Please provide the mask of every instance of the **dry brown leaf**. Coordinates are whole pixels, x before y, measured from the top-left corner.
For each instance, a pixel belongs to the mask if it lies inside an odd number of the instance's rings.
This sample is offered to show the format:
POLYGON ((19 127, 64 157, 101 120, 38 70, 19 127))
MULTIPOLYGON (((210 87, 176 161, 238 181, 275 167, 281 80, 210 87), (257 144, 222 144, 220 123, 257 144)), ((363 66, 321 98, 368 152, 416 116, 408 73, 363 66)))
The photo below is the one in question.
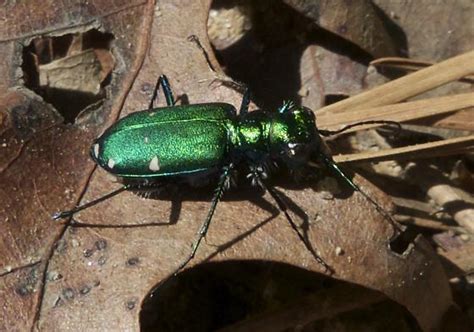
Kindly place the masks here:
MULTIPOLYGON (((6 60, 0 67, 5 77, 0 86, 3 104, 1 138, 7 145, 1 157, 1 224, 0 294, 8 301, 1 309, 0 329, 79 330, 139 330, 140 305, 154 286, 169 276, 186 255, 209 206, 209 200, 200 193, 184 193, 189 198, 179 201, 144 200, 130 193, 125 193, 75 216, 76 221, 100 225, 116 225, 111 228, 76 227, 51 221, 50 215, 57 210, 69 208, 79 201, 88 201, 117 187, 103 170, 94 168, 86 156, 91 140, 120 116, 142 109, 148 104, 149 94, 158 75, 164 72, 168 75, 176 95, 186 94, 190 102, 226 101, 238 106, 241 98, 235 91, 211 82, 216 78, 200 49, 188 41, 189 35, 196 35, 209 53, 212 66, 219 68, 211 49, 205 28, 211 1, 184 2, 167 0, 156 5, 152 2, 113 2, 90 1, 79 7, 64 2, 60 11, 70 13, 68 19, 53 14, 57 7, 33 4, 3 8, 1 15, 8 18, 3 24, 1 51, 6 60), (120 60, 110 87, 108 103, 98 112, 85 112, 74 125, 63 125, 55 110, 24 89, 8 93, 11 87, 22 86, 17 76, 22 51, 14 47, 19 40, 26 43, 41 32, 54 35, 100 27, 115 36, 114 53, 120 60), (151 222, 163 225, 128 229, 119 226, 151 222), (14 24, 14 18, 32 16, 28 26, 14 24)), ((439 326, 452 301, 448 284, 438 258, 426 241, 419 237, 400 255, 387 247, 394 230, 362 195, 331 185, 340 194, 333 194, 327 187, 325 179, 314 187, 283 185, 280 190, 290 206, 291 212, 310 242, 335 271, 333 278, 351 285, 356 284, 381 293, 407 309, 423 329, 430 330, 439 326)), ((188 271, 201 269, 199 264, 209 260, 214 263, 237 260, 270 261, 275 265, 282 263, 329 278, 295 234, 282 214, 276 212, 270 197, 243 193, 220 203, 206 240, 188 271)), ((360 177, 355 177, 356 182, 387 209, 390 205, 385 195, 360 177)), ((339 309, 344 297, 333 306, 339 309)), ((271 263, 266 273, 272 274, 271 263)), ((329 295, 327 303, 335 303, 329 295)))
MULTIPOLYGON (((457 111, 474 106, 474 93, 467 93, 450 96, 426 99, 416 101, 394 104, 390 104, 378 107, 358 109, 348 109, 340 113, 327 112, 318 116, 318 125, 322 128, 333 130, 339 129, 345 125, 362 121, 375 120, 388 120, 402 122, 419 119, 441 114, 457 111)), ((347 132, 375 127, 376 125, 371 125, 359 126, 353 129, 346 130, 347 132)), ((468 114, 473 118, 474 114, 471 110, 468 114)), ((468 120, 467 125, 473 125, 468 120)))
POLYGON ((381 13, 371 1, 364 0, 358 2, 357 6, 343 0, 321 1, 317 2, 311 1, 287 0, 284 2, 293 7, 303 15, 311 19, 314 24, 333 33, 338 36, 349 41, 366 52, 377 58, 397 54, 397 44, 392 34, 384 23, 381 13))
POLYGON ((325 107, 318 110, 319 114, 332 113, 338 113, 349 109, 352 110, 385 105, 396 103, 430 90, 447 83, 458 80, 473 73, 474 71, 474 51, 472 51, 449 59, 432 66, 377 87, 353 97, 325 107))
POLYGON ((455 2, 440 2, 428 4, 414 0, 395 1, 375 0, 373 2, 393 19, 390 23, 403 29, 406 44, 410 48, 405 50, 404 56, 408 56, 413 59, 438 62, 472 50, 472 40, 474 40, 474 27, 472 23, 472 13, 474 10, 474 3, 469 0, 459 0, 455 2))

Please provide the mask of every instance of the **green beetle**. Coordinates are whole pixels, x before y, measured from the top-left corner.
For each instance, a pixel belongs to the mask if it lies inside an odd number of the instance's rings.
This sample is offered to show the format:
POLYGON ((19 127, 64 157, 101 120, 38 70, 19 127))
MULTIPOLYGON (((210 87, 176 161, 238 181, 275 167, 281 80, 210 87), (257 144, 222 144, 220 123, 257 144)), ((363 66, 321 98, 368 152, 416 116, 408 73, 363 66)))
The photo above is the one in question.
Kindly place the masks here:
MULTIPOLYGON (((196 178, 218 175, 218 184, 207 216, 199 231, 198 236, 187 259, 176 269, 175 274, 186 266, 194 256, 208 229, 218 202, 230 182, 232 170, 243 165, 253 183, 267 190, 275 200, 282 211, 286 211, 286 206, 272 186, 268 185, 266 180, 272 165, 284 165, 291 171, 306 167, 310 163, 319 162, 330 168, 351 187, 365 196, 390 222, 395 223, 389 214, 345 175, 328 154, 324 153, 321 144, 320 134, 326 135, 336 133, 317 129, 314 113, 310 109, 287 102, 276 112, 268 112, 261 110, 248 112, 249 98, 248 90, 244 95, 239 113, 232 105, 224 103, 211 103, 176 106, 170 86, 166 76, 159 76, 148 110, 133 113, 123 118, 106 130, 94 143, 91 148, 91 155, 94 161, 107 171, 124 179, 124 186, 104 196, 69 211, 60 212, 53 215, 54 219, 70 217, 75 213, 113 196, 125 190, 155 190, 170 182, 195 182, 196 178), (164 92, 168 107, 153 108, 153 103, 160 85, 164 92)), ((371 121, 356 124, 379 123, 394 124, 390 121, 371 121)), ((329 266, 316 255, 316 259, 329 271, 329 266)), ((338 132, 353 126, 349 125, 338 132)))

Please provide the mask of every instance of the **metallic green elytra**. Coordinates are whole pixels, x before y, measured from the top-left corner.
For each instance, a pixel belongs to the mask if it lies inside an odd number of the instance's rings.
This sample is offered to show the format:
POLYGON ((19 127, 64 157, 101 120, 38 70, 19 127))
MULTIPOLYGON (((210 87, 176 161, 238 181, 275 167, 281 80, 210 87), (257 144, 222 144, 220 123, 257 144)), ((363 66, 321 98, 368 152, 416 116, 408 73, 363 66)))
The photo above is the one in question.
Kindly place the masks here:
POLYGON ((235 109, 232 105, 221 103, 214 103, 184 106, 175 106, 152 109, 152 110, 133 113, 120 120, 106 131, 92 146, 91 155, 98 164, 109 172, 120 177, 133 178, 152 178, 201 172, 220 165, 230 146, 229 140, 235 120, 235 109))
MULTIPOLYGON (((173 182, 195 184, 196 178, 218 176, 217 185, 208 214, 198 233, 198 237, 192 248, 190 255, 176 268, 175 273, 184 268, 195 255, 198 248, 208 229, 217 205, 224 192, 230 185, 234 170, 245 169, 252 183, 268 191, 293 226, 290 215, 286 213, 287 208, 275 188, 266 182, 272 167, 284 166, 291 171, 297 171, 318 163, 329 168, 341 179, 365 197, 395 226, 395 223, 389 214, 347 177, 329 155, 322 150, 320 135, 329 135, 338 132, 318 131, 314 114, 310 109, 287 102, 275 112, 260 110, 248 112, 249 98, 248 90, 244 95, 239 113, 232 105, 224 103, 210 103, 175 106, 174 98, 166 76, 159 77, 148 109, 128 115, 107 129, 91 146, 91 155, 94 161, 107 171, 123 179, 124 183, 119 189, 68 211, 59 212, 53 215, 54 219, 70 217, 75 213, 94 205, 126 190, 137 191, 158 190, 173 182), (168 107, 154 108, 153 103, 160 85, 164 92, 168 107)), ((328 270, 332 270, 316 253, 312 255, 328 270)), ((372 121, 355 124, 377 123, 394 124, 389 121, 372 121)), ((306 240, 297 232, 301 240, 306 240)))

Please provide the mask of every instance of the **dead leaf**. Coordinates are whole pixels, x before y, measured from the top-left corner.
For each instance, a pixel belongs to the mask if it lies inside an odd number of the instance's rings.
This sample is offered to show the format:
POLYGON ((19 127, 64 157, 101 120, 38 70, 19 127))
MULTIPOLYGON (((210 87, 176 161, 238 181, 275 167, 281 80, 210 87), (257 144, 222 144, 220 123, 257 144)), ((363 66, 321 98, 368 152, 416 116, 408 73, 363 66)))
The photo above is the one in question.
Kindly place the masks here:
MULTIPOLYGON (((171 0, 158 2, 122 2, 92 1, 79 5, 64 3, 60 11, 69 13, 67 18, 56 14, 57 7, 34 4, 2 7, 3 22, 1 51, 6 60, 0 67, 5 77, 0 86, 3 103, 1 140, 7 144, 7 153, 1 155, 0 192, 2 229, 0 298, 7 298, 7 305, 1 306, 1 329, 78 330, 139 330, 140 306, 155 286, 169 276, 186 256, 209 207, 209 199, 203 193, 183 193, 187 198, 182 201, 146 200, 127 192, 74 216, 78 222, 116 227, 73 227, 68 223, 53 223, 51 213, 95 198, 117 187, 104 170, 94 167, 87 155, 91 141, 119 117, 145 108, 158 75, 164 73, 169 77, 175 94, 193 103, 223 101, 239 106, 241 95, 214 80, 220 77, 219 66, 208 40, 205 28, 210 5, 208 0, 189 2, 171 0), (103 30, 115 36, 113 52, 117 62, 108 91, 108 98, 101 109, 81 113, 74 125, 64 125, 55 110, 23 87, 19 79, 21 51, 16 45, 20 41, 26 44, 41 33, 53 36, 89 29, 103 30), (195 34, 209 54, 209 61, 218 73, 212 70, 201 50, 187 39, 195 34), (119 226, 146 223, 162 224, 147 227, 125 228, 119 226), (28 24, 14 23, 16 18, 30 16, 28 24)), ((207 237, 189 268, 179 278, 205 267, 208 260, 219 270, 221 263, 237 260, 272 262, 260 267, 266 276, 280 264, 289 265, 317 280, 322 277, 340 285, 361 286, 380 293, 407 309, 425 331, 439 327, 452 302, 449 286, 436 253, 423 238, 418 237, 406 248, 390 249, 389 244, 394 231, 381 214, 360 194, 351 192, 334 182, 329 191, 323 182, 298 186, 276 178, 282 185, 278 188, 305 236, 335 272, 332 276, 326 274, 289 225, 283 214, 279 214, 268 194, 262 197, 253 193, 230 194, 219 206, 207 237)), ((273 78, 292 76, 295 81, 286 81, 272 90, 269 104, 296 95, 303 81, 300 72, 311 60, 313 72, 320 66, 329 75, 328 64, 339 62, 338 69, 347 68, 351 82, 359 81, 357 88, 361 88, 363 66, 346 57, 293 41, 275 57, 275 64, 292 64, 273 74, 273 78), (318 51, 327 59, 316 62, 318 51), (299 64, 306 51, 313 54, 299 64), (291 94, 285 89, 288 84, 292 85, 291 94)), ((386 195, 357 175, 354 181, 386 209, 391 209, 386 195)), ((323 76, 308 82, 314 89, 306 101, 324 103, 324 92, 332 87, 328 82, 321 91, 323 76)), ((344 299, 332 300, 331 290, 321 294, 337 313, 344 299)), ((251 77, 255 85, 261 77, 249 67, 242 77, 251 77)), ((279 294, 270 282, 263 282, 265 295, 279 294)), ((275 53, 269 52, 263 58, 264 66, 268 65, 275 53)), ((328 317, 323 309, 319 315, 311 307, 312 318, 328 317)), ((264 96, 268 81, 255 88, 264 96)), ((345 77, 342 69, 329 82, 345 77)), ((172 309, 176 302, 166 303, 172 309)))

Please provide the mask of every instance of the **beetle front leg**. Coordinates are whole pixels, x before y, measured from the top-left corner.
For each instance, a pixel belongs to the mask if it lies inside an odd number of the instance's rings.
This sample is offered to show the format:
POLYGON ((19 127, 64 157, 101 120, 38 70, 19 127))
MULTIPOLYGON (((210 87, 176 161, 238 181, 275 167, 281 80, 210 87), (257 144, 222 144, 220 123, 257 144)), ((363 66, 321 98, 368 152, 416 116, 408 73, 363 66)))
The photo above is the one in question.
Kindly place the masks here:
POLYGON ((389 213, 383 208, 371 197, 350 179, 339 167, 334 161, 331 157, 321 152, 319 156, 327 167, 329 167, 332 171, 336 173, 340 179, 341 179, 353 189, 353 190, 358 192, 367 199, 386 220, 394 227, 395 231, 399 233, 404 232, 398 224, 389 213))
POLYGON ((319 264, 327 271, 332 274, 334 271, 319 255, 309 242, 309 240, 302 235, 299 230, 298 227, 288 212, 288 208, 285 202, 281 198, 278 193, 273 186, 267 185, 265 180, 266 174, 262 172, 263 168, 262 166, 252 166, 251 169, 252 181, 270 194, 277 204, 280 211, 283 212, 290 225, 307 249, 312 255, 319 264))
POLYGON ((197 251, 203 239, 206 235, 210 225, 213 216, 217 205, 221 198, 230 180, 232 165, 230 165, 223 168, 215 193, 213 197, 209 211, 205 220, 199 230, 197 239, 192 246, 192 249, 190 254, 173 273, 175 275, 180 271, 194 258, 197 251))

